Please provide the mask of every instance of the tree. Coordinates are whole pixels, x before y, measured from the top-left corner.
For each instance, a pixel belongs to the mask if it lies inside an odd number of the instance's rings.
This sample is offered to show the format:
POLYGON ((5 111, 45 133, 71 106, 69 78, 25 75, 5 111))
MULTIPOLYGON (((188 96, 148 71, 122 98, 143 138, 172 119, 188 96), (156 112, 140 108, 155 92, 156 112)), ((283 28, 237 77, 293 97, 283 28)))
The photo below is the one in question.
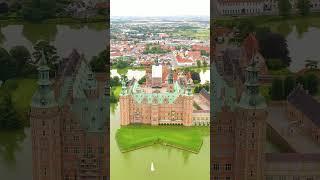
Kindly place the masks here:
POLYGON ((308 0, 298 0, 297 5, 297 9, 298 7, 299 13, 303 16, 305 16, 309 14, 310 12, 310 1, 308 0))
POLYGON ((208 54, 205 50, 200 50, 201 56, 205 56, 208 57, 209 56, 209 52, 208 54))
POLYGON ((281 66, 283 67, 287 67, 290 65, 291 59, 289 55, 288 44, 287 46, 287 41, 283 35, 266 31, 261 31, 257 34, 257 38, 259 42, 260 53, 261 53, 263 57, 267 59, 267 60, 268 67, 273 62, 269 63, 268 62, 270 60, 279 59, 281 62, 281 66))
POLYGON ((54 0, 26 0, 23 5, 22 12, 24 19, 31 21, 42 21, 42 20, 50 18, 55 17, 56 13, 57 6, 56 5, 56 1, 54 0))
POLYGON ((40 60, 42 56, 42 53, 44 53, 46 59, 51 72, 52 73, 57 71, 59 62, 59 57, 57 54, 57 50, 55 46, 51 45, 50 44, 49 42, 45 41, 38 41, 34 47, 33 47, 35 51, 32 54, 35 59, 35 61, 37 64, 40 60))
POLYGON ((295 78, 291 76, 287 76, 284 81, 284 97, 287 97, 295 87, 296 85, 295 78))
POLYGON ((115 77, 110 77, 110 85, 111 87, 120 86, 121 85, 120 78, 117 76, 113 76, 115 77))
POLYGON ((107 52, 108 51, 104 50, 97 55, 99 56, 93 56, 91 61, 90 63, 91 67, 94 72, 106 72, 107 58, 108 60, 107 56, 107 52))
POLYGON ((193 81, 196 81, 201 82, 201 79, 199 73, 194 71, 191 71, 191 77, 193 81))
POLYGON ((208 65, 207 61, 204 60, 203 63, 203 67, 207 67, 208 65))
POLYGON ((281 80, 282 79, 277 78, 273 79, 271 88, 270 93, 272 101, 273 100, 283 100, 284 98, 284 94, 283 81, 281 80))
POLYGON ((19 75, 25 75, 26 72, 30 72, 30 70, 31 66, 27 63, 31 61, 31 55, 29 51, 26 47, 22 46, 15 46, 14 48, 13 46, 9 52, 14 61, 16 65, 16 70, 17 70, 16 74, 19 75))
POLYGON ((319 80, 317 76, 313 73, 308 73, 302 76, 300 76, 297 78, 297 82, 302 85, 303 85, 303 88, 308 91, 311 95, 315 95, 318 91, 319 80))
POLYGON ((22 127, 22 124, 21 124, 17 115, 17 113, 14 108, 12 102, 10 95, 8 92, 2 91, 0 97, 0 129, 16 129, 22 127))
POLYGON ((290 1, 288 0, 278 0, 278 4, 279 12, 281 16, 289 16, 291 12, 292 7, 290 1))
POLYGON ((9 7, 7 3, 5 2, 1 2, 0 5, 0 14, 8 13, 9 9, 9 7))
POLYGON ((15 77, 16 73, 16 66, 15 62, 6 49, 2 48, 0 48, 0 80, 5 81, 11 78, 15 77))
POLYGON ((197 67, 200 68, 201 66, 201 61, 199 60, 195 61, 197 62, 197 67))
POLYGON ((311 95, 315 95, 318 91, 318 87, 319 83, 318 77, 313 73, 307 73, 309 74, 305 75, 305 89, 307 89, 311 95))
POLYGON ((140 85, 145 83, 146 81, 146 76, 143 76, 138 82, 140 85))

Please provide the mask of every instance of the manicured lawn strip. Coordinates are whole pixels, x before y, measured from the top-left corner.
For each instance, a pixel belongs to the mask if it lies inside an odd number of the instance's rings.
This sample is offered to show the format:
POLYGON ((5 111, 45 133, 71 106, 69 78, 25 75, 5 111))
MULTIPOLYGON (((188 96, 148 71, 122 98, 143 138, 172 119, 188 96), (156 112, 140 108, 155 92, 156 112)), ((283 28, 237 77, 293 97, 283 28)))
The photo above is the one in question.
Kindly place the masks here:
POLYGON ((174 126, 161 126, 139 125, 130 125, 128 126, 122 127, 117 131, 116 135, 116 139, 119 147, 122 152, 126 152, 130 151, 155 144, 159 143, 163 145, 167 145, 195 153, 198 153, 202 145, 202 136, 205 135, 202 131, 209 131, 209 128, 188 127, 174 126))

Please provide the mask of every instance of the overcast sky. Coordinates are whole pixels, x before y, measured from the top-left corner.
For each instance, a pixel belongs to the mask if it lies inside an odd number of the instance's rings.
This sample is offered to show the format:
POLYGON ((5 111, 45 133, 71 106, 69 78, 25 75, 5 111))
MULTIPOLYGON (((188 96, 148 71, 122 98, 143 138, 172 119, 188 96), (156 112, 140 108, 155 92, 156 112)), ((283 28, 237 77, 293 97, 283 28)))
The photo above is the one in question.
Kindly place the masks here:
POLYGON ((111 16, 179 16, 183 15, 202 16, 210 16, 210 0, 111 0, 110 5, 111 16))

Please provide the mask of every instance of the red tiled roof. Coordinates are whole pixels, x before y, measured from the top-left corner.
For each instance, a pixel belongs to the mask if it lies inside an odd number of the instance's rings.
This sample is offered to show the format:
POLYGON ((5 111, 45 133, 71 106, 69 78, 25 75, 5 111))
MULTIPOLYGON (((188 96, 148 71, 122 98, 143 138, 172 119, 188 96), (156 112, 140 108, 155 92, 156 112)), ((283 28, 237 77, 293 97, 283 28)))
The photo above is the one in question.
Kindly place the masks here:
POLYGON ((179 63, 192 63, 194 62, 190 59, 180 57, 182 56, 177 55, 176 57, 176 61, 179 63))
POLYGON ((248 58, 251 60, 251 59, 255 53, 259 51, 259 44, 254 34, 252 33, 250 33, 245 39, 243 43, 243 46, 245 50, 247 57, 248 58))

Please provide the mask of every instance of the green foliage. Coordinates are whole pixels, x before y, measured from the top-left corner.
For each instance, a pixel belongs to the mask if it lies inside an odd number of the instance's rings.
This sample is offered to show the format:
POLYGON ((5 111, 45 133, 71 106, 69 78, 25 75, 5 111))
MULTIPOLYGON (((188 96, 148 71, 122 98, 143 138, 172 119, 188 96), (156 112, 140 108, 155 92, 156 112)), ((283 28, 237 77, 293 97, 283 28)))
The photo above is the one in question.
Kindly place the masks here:
POLYGON ((146 76, 143 76, 138 82, 140 85, 145 83, 146 81, 146 76))
POLYGON ((23 5, 22 8, 22 13, 23 17, 25 20, 34 21, 41 21, 50 18, 55 17, 56 13, 57 6, 55 0, 26 0, 23 5))
POLYGON ((317 94, 318 90, 319 92, 318 86, 319 88, 319 80, 317 76, 313 73, 308 73, 306 74, 298 77, 297 80, 298 83, 303 85, 303 88, 306 90, 308 90, 309 94, 313 95, 317 94))
POLYGON ((20 122, 14 107, 13 106, 11 98, 9 93, 5 91, 1 91, 0 94, 0 129, 6 129, 4 130, 13 129, 17 129, 21 127, 23 127, 22 126, 21 122, 20 122))
POLYGON ((295 87, 296 86, 296 82, 294 77, 292 76, 287 76, 284 80, 284 96, 287 97, 295 87))
POLYGON ((298 7, 299 13, 303 16, 305 16, 309 14, 310 12, 310 5, 311 5, 309 0, 298 0, 297 5, 297 9, 298 7))
POLYGON ((113 76, 115 77, 110 77, 110 87, 119 86, 121 85, 120 78, 117 76, 113 76))
POLYGON ((48 41, 45 41, 41 40, 43 41, 38 41, 33 48, 34 48, 35 51, 32 54, 36 61, 37 62, 39 62, 42 57, 42 53, 44 53, 44 55, 47 61, 49 68, 50 66, 50 72, 52 76, 56 70, 57 72, 59 61, 59 57, 57 54, 57 50, 55 46, 51 45, 48 41))
POLYGON ((203 63, 203 67, 207 67, 208 65, 207 61, 204 60, 203 63))
POLYGON ((284 66, 281 60, 279 59, 268 59, 266 62, 267 66, 269 70, 279 70, 283 68, 284 68, 284 66))
POLYGON ((203 84, 199 84, 194 87, 194 93, 198 93, 203 89, 204 89, 209 92, 210 92, 210 84, 211 83, 207 82, 203 84))
POLYGON ((289 16, 291 12, 292 7, 290 1, 288 0, 278 0, 278 4, 279 12, 281 16, 289 16))
POLYGON ((259 29, 256 36, 259 43, 260 52, 265 59, 266 57, 268 67, 270 66, 271 70, 273 70, 273 68, 278 69, 283 67, 287 67, 290 65, 291 59, 289 55, 289 52, 286 38, 282 35, 277 33, 270 32, 270 30, 266 28, 262 28, 264 29, 259 29), (276 60, 277 59, 281 61, 281 63, 276 60))
POLYGON ((14 48, 13 46, 9 52, 14 61, 16 65, 16 74, 17 76, 21 76, 28 75, 36 73, 36 67, 33 65, 29 64, 29 63, 31 59, 31 55, 29 51, 26 47, 22 46, 15 46, 14 48))
POLYGON ((200 68, 201 66, 201 61, 199 60, 195 61, 197 62, 197 67, 200 68))
POLYGON ((102 50, 104 51, 100 52, 98 56, 93 56, 91 62, 90 60, 90 65, 93 71, 96 72, 104 72, 106 71, 106 67, 108 58, 107 56, 107 52, 106 50, 102 50))
POLYGON ((15 77, 16 73, 16 65, 14 60, 7 51, 6 49, 2 48, 0 48, 0 80, 5 81, 8 79, 15 77))
POLYGON ((201 50, 200 52, 202 57, 203 56, 209 57, 209 52, 208 54, 205 50, 201 50))
POLYGON ((166 50, 162 49, 160 45, 154 44, 147 44, 145 49, 143 53, 144 54, 164 54, 170 52, 170 50, 166 50))
POLYGON ((271 99, 274 100, 283 100, 285 99, 284 92, 283 80, 279 78, 275 78, 272 82, 271 91, 270 89, 271 99))
POLYGON ((192 71, 191 72, 191 77, 193 81, 196 81, 201 82, 200 74, 198 72, 192 71))

